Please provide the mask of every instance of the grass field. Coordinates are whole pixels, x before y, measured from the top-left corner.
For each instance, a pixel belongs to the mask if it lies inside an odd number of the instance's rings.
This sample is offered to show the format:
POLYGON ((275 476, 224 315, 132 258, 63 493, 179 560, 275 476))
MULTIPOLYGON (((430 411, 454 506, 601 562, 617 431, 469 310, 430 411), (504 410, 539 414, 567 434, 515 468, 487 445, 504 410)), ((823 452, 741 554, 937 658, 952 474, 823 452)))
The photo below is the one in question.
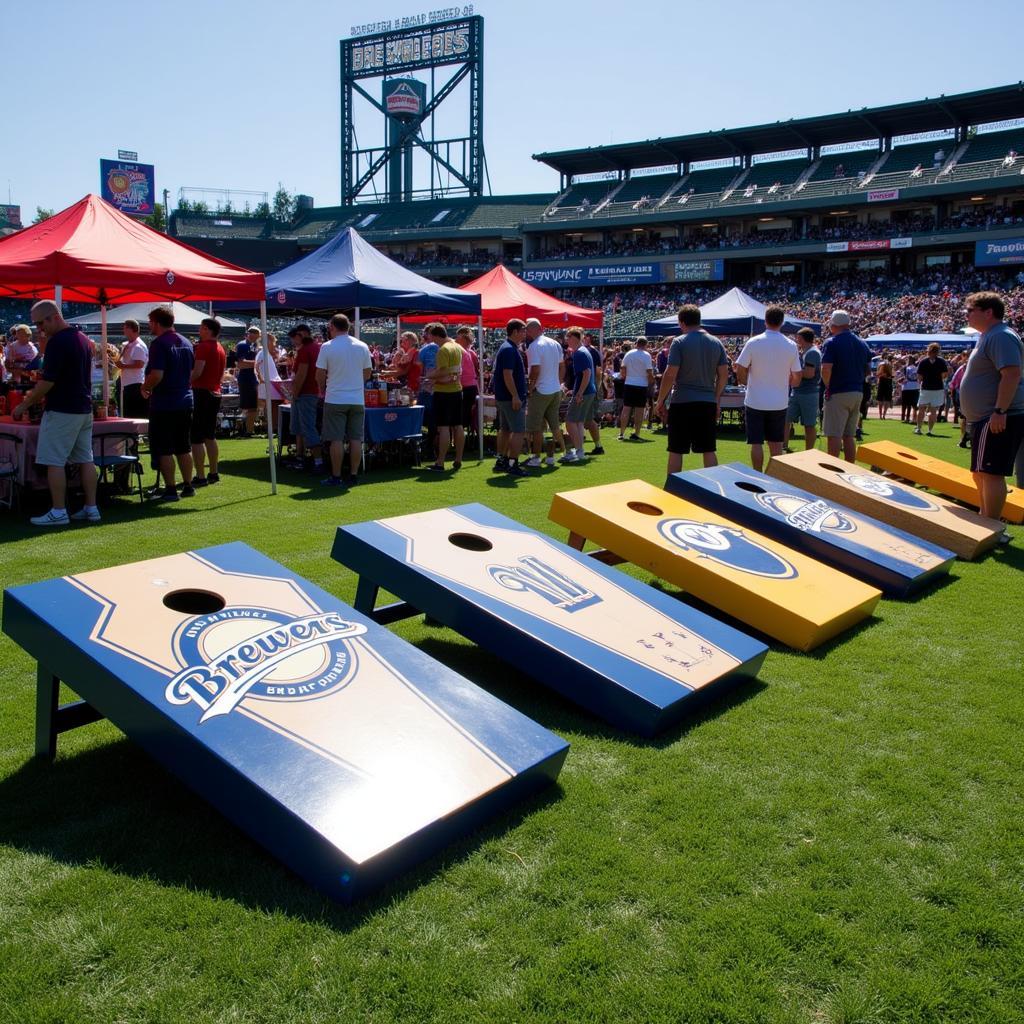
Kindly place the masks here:
MULTIPOLYGON (((1024 842, 1022 838, 1024 530, 1011 528, 1016 543, 974 564, 957 563, 950 581, 909 602, 882 601, 875 620, 808 656, 773 647, 757 682, 652 742, 619 734, 449 632, 409 619, 394 631, 571 741, 560 785, 450 849, 367 902, 347 910, 327 903, 175 781, 107 722, 63 735, 55 765, 32 761, 35 665, 4 636, 0 642, 0 1022, 375 1022, 462 1021, 767 1022, 1012 1021, 1024 1019, 1024 842)), ((606 430, 607 455, 514 483, 471 461, 453 479, 412 471, 374 473, 349 493, 323 489, 285 471, 278 496, 269 497, 262 442, 226 442, 222 484, 174 506, 142 509, 125 498, 105 507, 103 524, 41 534, 5 513, 0 520, 2 581, 9 585, 240 539, 350 602, 356 579, 328 557, 336 524, 476 500, 561 539, 546 515, 554 491, 632 477, 663 481, 664 439, 618 445, 606 430)), ((947 425, 932 444, 946 459, 966 460, 947 425)), ((912 440, 908 426, 870 422, 870 437, 912 440)), ((745 445, 727 439, 721 460, 744 459, 745 445)))

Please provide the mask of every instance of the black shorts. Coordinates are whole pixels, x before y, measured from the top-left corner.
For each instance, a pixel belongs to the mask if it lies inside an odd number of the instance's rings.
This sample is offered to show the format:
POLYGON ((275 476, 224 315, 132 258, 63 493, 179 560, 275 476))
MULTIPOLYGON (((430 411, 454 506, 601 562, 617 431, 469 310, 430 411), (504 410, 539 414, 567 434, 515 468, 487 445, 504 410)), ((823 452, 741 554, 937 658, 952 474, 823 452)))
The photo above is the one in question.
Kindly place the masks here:
POLYGON ((217 420, 220 407, 221 396, 204 389, 193 388, 194 405, 191 426, 191 441, 193 445, 201 444, 216 437, 217 420))
POLYGON ((462 425, 466 428, 471 430, 475 429, 477 424, 476 411, 476 401, 478 393, 478 387, 474 385, 472 386, 464 386, 462 392, 462 425))
POLYGON ((462 401, 462 392, 435 392, 433 398, 433 421, 435 427, 459 427, 463 424, 462 401))
POLYGON ((623 388, 623 405, 630 408, 644 408, 649 400, 648 386, 644 385, 640 386, 626 384, 623 388))
POLYGON ((785 434, 786 409, 776 410, 762 410, 746 407, 745 412, 746 438, 747 443, 751 445, 759 445, 766 442, 773 443, 783 443, 785 434))
POLYGON ((716 402, 684 402, 670 404, 668 412, 668 451, 673 454, 704 453, 716 451, 716 402))
POLYGON ((989 430, 989 419, 971 423, 971 471, 1003 477, 1013 474, 1016 455, 1024 439, 1024 413, 1006 416, 1006 429, 997 435, 989 430))
POLYGON ((239 371, 237 380, 239 393, 239 409, 244 410, 255 410, 258 406, 258 387, 256 375, 252 369, 239 371))
POLYGON ((904 389, 901 394, 901 408, 905 410, 908 409, 917 409, 920 391, 917 389, 908 390, 904 389))
POLYGON ((123 408, 123 415, 128 418, 137 419, 147 419, 149 415, 149 401, 141 395, 142 384, 127 384, 123 390, 122 400, 123 408))
POLYGON ((166 456, 191 454, 191 431, 192 409, 168 411, 151 411, 148 432, 151 455, 155 458, 166 456))

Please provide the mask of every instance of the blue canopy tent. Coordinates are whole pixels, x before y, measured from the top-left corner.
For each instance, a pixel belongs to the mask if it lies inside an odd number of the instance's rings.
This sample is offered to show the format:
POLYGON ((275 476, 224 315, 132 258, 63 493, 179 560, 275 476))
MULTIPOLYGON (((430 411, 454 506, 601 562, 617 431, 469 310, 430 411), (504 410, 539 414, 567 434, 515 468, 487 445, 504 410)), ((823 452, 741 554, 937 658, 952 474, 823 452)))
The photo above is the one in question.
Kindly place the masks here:
MULTIPOLYGON (((723 295, 701 307, 702 327, 711 334, 729 336, 750 336, 765 330, 764 315, 767 306, 735 286, 723 295)), ((645 329, 647 336, 679 335, 679 324, 676 315, 647 322, 645 329)), ((820 334, 821 324, 787 315, 783 327, 784 333, 794 333, 805 326, 820 334)))

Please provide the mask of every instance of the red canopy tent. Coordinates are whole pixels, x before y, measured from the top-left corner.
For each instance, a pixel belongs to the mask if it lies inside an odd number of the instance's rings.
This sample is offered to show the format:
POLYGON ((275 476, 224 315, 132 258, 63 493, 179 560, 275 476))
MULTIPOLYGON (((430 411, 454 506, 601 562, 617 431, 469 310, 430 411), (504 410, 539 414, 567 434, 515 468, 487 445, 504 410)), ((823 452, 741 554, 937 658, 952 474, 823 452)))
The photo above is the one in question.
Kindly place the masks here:
MULTIPOLYGON (((53 297, 59 305, 63 300, 96 303, 101 306, 105 402, 108 397, 106 310, 111 305, 131 302, 260 299, 263 333, 266 337, 265 276, 219 260, 153 230, 115 209, 96 195, 88 195, 80 201, 40 223, 0 240, 0 297, 31 298, 53 297)), ((276 469, 271 455, 271 477, 276 491, 276 469)), ((272 442, 273 424, 267 423, 272 442)))

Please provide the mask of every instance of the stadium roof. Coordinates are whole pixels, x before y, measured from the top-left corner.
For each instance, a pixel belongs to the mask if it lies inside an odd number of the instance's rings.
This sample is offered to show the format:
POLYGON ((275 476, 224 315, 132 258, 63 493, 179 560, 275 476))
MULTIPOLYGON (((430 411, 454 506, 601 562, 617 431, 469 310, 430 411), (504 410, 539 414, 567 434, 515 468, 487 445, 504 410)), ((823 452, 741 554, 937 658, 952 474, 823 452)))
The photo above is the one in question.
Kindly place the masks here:
POLYGON ((1024 81, 1012 85, 918 101, 741 128, 534 155, 535 159, 566 175, 627 170, 680 162, 701 161, 759 154, 946 129, 1024 117, 1024 81))

